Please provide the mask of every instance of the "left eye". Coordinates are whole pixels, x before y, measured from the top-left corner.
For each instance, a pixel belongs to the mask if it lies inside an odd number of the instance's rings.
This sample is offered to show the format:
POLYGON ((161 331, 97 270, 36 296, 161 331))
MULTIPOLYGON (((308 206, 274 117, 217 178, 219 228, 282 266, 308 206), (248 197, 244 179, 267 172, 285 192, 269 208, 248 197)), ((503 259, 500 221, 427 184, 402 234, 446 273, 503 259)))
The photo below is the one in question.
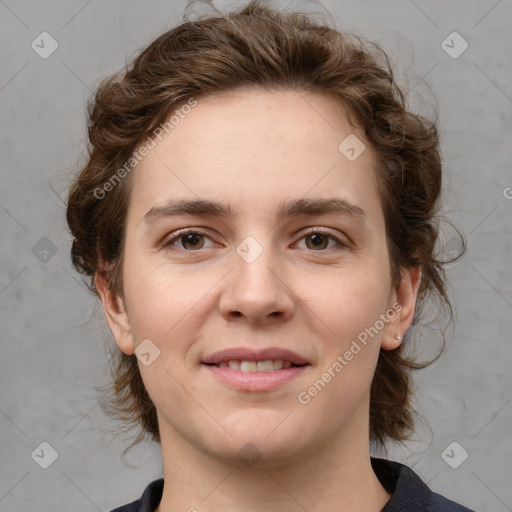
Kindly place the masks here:
POLYGON ((213 245, 213 241, 207 236, 201 233, 197 232, 185 232, 187 233, 182 233, 175 236, 164 244, 167 246, 172 246, 177 247, 184 250, 191 251, 202 249, 213 245))
POLYGON ((319 250, 329 249, 343 244, 334 236, 332 234, 320 231, 313 231, 306 234, 300 241, 304 240, 304 246, 300 247, 318 251, 319 250))
MULTIPOLYGON (((175 234, 172 238, 165 242, 163 246, 171 247, 187 251, 195 251, 213 246, 215 243, 210 237, 200 232, 189 231, 175 234)), ((343 248, 344 244, 339 239, 330 233, 316 230, 317 231, 311 231, 303 236, 297 245, 298 248, 320 251, 333 248, 338 246, 343 248)))

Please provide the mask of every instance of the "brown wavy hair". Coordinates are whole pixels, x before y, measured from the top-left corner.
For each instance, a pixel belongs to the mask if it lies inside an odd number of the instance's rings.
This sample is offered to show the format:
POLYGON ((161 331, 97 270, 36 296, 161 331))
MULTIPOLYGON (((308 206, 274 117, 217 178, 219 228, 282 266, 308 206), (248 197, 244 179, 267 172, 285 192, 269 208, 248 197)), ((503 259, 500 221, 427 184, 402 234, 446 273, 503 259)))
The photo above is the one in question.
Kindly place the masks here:
MULTIPOLYGON (((107 272, 109 288, 122 296, 122 267, 125 226, 131 182, 129 173, 101 199, 96 192, 117 174, 140 144, 177 109, 191 100, 231 91, 243 86, 252 86, 271 91, 285 88, 300 92, 315 93, 333 98, 348 110, 351 122, 360 127, 378 156, 378 181, 385 217, 388 249, 393 283, 398 284, 403 269, 420 266, 422 276, 413 326, 421 321, 423 305, 432 297, 452 316, 443 264, 438 245, 442 170, 435 122, 408 110, 403 92, 396 85, 387 55, 378 46, 314 20, 304 14, 276 10, 259 1, 251 1, 242 9, 225 14, 203 15, 192 21, 185 14, 182 24, 161 35, 139 54, 126 69, 102 82, 89 105, 88 130, 89 148, 87 161, 70 187, 67 208, 67 220, 73 239, 70 258, 77 271, 87 276, 89 289, 98 296, 94 281, 95 274, 107 272)), ((387 440, 403 441, 412 433, 414 425, 411 370, 425 367, 430 362, 418 362, 410 349, 411 335, 409 331, 399 349, 388 351, 381 350, 371 388, 369 439, 382 447, 387 440)), ((156 410, 143 384, 135 355, 126 355, 115 347, 111 352, 112 383, 102 401, 102 409, 124 422, 126 430, 139 426, 133 445, 147 437, 160 441, 156 410)))

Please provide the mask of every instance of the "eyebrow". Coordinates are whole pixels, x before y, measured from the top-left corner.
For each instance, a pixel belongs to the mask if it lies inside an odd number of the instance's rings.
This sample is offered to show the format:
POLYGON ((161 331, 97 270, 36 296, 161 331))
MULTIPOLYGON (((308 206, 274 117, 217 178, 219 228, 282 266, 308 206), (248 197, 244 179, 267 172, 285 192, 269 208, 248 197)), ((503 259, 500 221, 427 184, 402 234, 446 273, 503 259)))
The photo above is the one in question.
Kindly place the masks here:
POLYGON ((208 200, 196 199, 198 200, 187 200, 171 201, 165 205, 157 206, 153 206, 144 216, 144 222, 150 222, 158 218, 185 214, 197 216, 208 216, 206 215, 221 217, 221 216, 232 217, 234 214, 230 207, 222 203, 208 200))
POLYGON ((303 198, 282 204, 278 211, 277 218, 280 220, 287 217, 292 217, 302 215, 321 215, 334 213, 352 216, 365 220, 366 214, 362 208, 347 201, 339 198, 317 199, 306 199, 303 198))
MULTIPOLYGON (((281 203, 277 211, 277 217, 278 221, 285 218, 306 215, 342 214, 365 220, 366 214, 363 209, 341 198, 315 199, 308 199, 302 198, 295 200, 281 203)), ((201 199, 187 200, 171 201, 165 205, 157 206, 153 206, 144 216, 143 220, 148 223, 160 218, 178 215, 209 216, 222 217, 234 217, 234 212, 229 205, 219 202, 201 199)))

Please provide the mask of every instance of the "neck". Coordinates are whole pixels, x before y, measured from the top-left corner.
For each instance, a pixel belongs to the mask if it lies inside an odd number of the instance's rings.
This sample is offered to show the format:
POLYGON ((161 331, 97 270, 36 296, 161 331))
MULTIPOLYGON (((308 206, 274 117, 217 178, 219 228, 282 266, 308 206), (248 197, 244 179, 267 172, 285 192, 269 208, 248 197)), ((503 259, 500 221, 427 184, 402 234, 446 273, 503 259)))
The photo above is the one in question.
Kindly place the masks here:
POLYGON ((256 464, 252 467, 246 467, 210 456, 190 443, 186 442, 168 424, 161 432, 164 478, 164 489, 161 502, 156 512, 212 512, 220 510, 227 512, 243 510, 247 512, 299 511, 346 512, 379 512, 390 497, 377 478, 371 466, 367 429, 359 428, 326 443, 313 447, 310 453, 292 462, 256 464))

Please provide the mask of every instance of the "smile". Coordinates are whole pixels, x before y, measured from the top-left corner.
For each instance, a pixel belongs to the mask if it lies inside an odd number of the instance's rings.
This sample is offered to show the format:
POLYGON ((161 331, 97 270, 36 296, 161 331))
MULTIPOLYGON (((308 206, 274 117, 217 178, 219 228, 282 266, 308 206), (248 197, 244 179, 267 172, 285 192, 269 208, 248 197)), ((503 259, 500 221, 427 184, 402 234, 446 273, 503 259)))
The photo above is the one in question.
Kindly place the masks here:
POLYGON ((223 386, 239 391, 250 392, 272 391, 282 387, 302 375, 307 368, 311 367, 311 364, 295 365, 289 361, 283 360, 268 360, 258 361, 236 360, 231 360, 227 361, 222 361, 216 364, 207 364, 203 363, 202 366, 215 380, 223 386), (276 367, 274 370, 274 363, 276 367))
POLYGON ((221 361, 218 363, 212 365, 221 368, 227 368, 244 373, 252 373, 259 372, 264 373, 276 371, 302 365, 297 365, 288 360, 282 360, 278 359, 274 360, 269 359, 260 361, 231 359, 227 361, 221 361))
POLYGON ((306 357, 291 350, 279 347, 255 348, 240 346, 225 349, 206 356, 201 361, 203 367, 219 383, 232 389, 243 391, 267 391, 275 389, 299 377, 311 364, 306 357))

